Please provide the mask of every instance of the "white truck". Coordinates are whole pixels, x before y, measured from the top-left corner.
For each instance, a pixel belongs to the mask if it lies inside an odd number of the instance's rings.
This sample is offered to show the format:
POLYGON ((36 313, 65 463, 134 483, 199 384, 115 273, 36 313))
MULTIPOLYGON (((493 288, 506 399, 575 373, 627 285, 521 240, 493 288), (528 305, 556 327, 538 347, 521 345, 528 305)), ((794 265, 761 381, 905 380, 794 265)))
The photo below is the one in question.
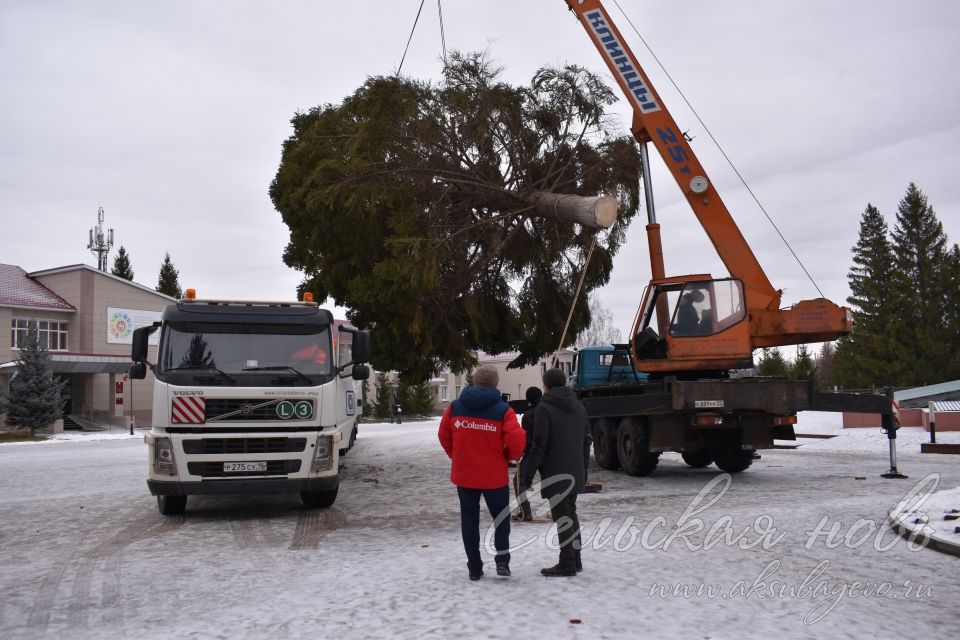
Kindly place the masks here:
POLYGON ((149 447, 148 487, 164 515, 183 514, 188 495, 282 492, 299 492, 306 507, 321 508, 334 504, 339 488, 339 459, 354 443, 361 404, 360 382, 369 378, 370 334, 334 320, 331 313, 309 299, 303 302, 277 302, 198 300, 189 288, 184 298, 164 309, 160 322, 134 331, 130 377, 143 380, 149 367, 155 376, 151 428, 144 438, 149 447), (156 364, 148 361, 148 339, 154 331, 160 330, 156 364))

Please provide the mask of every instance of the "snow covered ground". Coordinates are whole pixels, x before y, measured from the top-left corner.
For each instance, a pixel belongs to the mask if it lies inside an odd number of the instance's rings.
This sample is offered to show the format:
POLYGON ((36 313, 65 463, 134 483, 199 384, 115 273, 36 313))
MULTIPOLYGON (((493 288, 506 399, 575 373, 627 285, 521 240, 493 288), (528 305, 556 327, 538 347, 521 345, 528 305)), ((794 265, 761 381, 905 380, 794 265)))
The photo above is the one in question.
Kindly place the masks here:
MULTIPOLYGON (((460 538, 456 492, 448 480, 449 464, 436 439, 437 421, 362 425, 356 448, 344 459, 343 480, 337 504, 326 510, 303 510, 296 495, 191 497, 184 517, 159 516, 144 484, 146 449, 139 436, 103 441, 107 433, 30 445, 0 447, 0 638, 266 638, 291 637, 382 638, 608 638, 645 637, 661 639, 949 637, 957 627, 956 604, 960 599, 959 558, 912 546, 886 526, 887 512, 917 487, 940 491, 960 486, 960 469, 954 456, 920 454, 918 444, 927 434, 903 430, 898 439, 898 467, 911 478, 887 481, 887 438, 876 429, 842 430, 835 414, 802 414, 798 432, 836 434, 835 439, 803 440, 796 450, 766 450, 749 471, 735 476, 687 468, 676 454, 664 454, 656 474, 645 479, 594 469, 591 477, 605 488, 578 500, 585 535, 584 572, 575 578, 543 578, 538 569, 556 562, 552 524, 514 523, 512 577, 468 581, 460 538)), ((960 441, 959 434, 943 434, 937 440, 960 441)))

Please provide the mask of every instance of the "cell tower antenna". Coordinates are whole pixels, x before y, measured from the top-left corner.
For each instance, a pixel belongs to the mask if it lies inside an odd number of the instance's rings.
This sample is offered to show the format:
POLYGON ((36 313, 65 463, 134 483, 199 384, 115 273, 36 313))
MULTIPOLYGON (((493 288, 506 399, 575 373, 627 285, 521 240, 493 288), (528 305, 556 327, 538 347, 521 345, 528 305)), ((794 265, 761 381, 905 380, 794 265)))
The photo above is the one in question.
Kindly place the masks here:
POLYGON ((114 231, 111 227, 105 234, 103 229, 104 217, 104 211, 102 206, 98 206, 98 226, 89 230, 89 235, 88 250, 97 255, 98 261, 98 269, 102 271, 107 271, 108 254, 114 243, 114 231))

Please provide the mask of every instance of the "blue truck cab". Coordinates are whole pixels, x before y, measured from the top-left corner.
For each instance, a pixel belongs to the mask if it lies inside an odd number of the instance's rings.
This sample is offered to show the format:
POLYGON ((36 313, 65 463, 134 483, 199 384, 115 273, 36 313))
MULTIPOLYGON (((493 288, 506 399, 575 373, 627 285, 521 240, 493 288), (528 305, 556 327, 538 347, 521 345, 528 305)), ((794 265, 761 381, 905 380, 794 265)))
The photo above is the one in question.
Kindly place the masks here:
POLYGON ((588 389, 593 387, 629 383, 642 383, 647 381, 648 374, 635 371, 630 354, 630 346, 626 344, 589 345, 579 349, 574 359, 574 371, 570 378, 572 386, 576 390, 588 389))

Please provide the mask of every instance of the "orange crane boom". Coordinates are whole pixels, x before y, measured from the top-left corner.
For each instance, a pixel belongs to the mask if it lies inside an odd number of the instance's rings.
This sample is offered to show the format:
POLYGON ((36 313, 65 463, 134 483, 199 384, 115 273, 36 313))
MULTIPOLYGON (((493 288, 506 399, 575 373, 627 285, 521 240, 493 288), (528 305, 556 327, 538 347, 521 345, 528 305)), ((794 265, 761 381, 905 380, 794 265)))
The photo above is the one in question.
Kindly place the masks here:
POLYGON ((632 332, 633 357, 638 370, 664 373, 718 370, 751 366, 754 348, 833 340, 849 332, 851 323, 849 310, 822 298, 800 302, 788 309, 780 309, 782 291, 774 288, 688 142, 612 20, 599 0, 564 0, 589 35, 634 110, 631 131, 642 147, 645 189, 650 194, 646 147, 649 142, 657 149, 729 273, 730 278, 714 279, 708 273, 666 278, 660 234, 648 197, 648 236, 652 276, 632 332), (696 299, 691 305, 699 325, 694 329, 681 327, 682 302, 696 299))

